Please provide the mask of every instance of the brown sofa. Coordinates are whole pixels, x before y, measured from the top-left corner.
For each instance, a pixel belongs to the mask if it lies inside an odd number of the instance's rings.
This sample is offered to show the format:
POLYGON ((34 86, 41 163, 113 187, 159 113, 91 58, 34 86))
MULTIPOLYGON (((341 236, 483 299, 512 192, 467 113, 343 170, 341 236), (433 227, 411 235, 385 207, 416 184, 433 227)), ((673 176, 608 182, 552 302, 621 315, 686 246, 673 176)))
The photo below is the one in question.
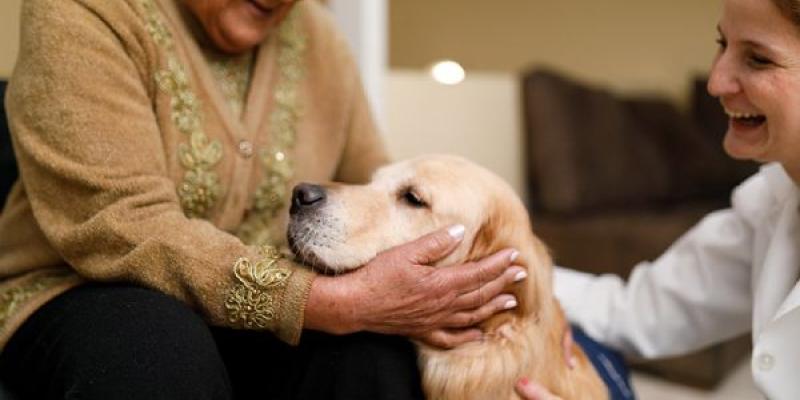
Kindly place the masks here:
POLYGON ((0 212, 10 189, 18 174, 17 167, 12 147, 11 146, 11 141, 6 119, 5 109, 2 102, 4 98, 6 85, 8 83, 4 80, 0 80, 0 212))
MULTIPOLYGON (((16 181, 18 174, 17 167, 13 150, 11 146, 11 141, 4 104, 5 91, 7 83, 5 80, 0 80, 0 212, 1 214, 7 196, 13 183, 16 181)), ((0 381, 0 400, 13 400, 18 398, 9 392, 0 381)))
MULTIPOLYGON (((717 101, 706 94, 704 79, 696 80, 688 112, 681 112, 667 100, 656 97, 624 97, 568 79, 548 70, 535 70, 523 75, 523 99, 526 133, 526 164, 529 199, 534 228, 552 250, 557 264, 593 273, 614 273, 626 278, 637 262, 656 258, 672 242, 708 212, 727 205, 732 187, 757 170, 756 164, 735 161, 727 157, 720 146, 727 121, 717 101)), ((749 351, 749 338, 743 337, 694 354, 667 360, 636 364, 641 368, 678 381, 700 387, 713 387, 738 360, 749 351)))

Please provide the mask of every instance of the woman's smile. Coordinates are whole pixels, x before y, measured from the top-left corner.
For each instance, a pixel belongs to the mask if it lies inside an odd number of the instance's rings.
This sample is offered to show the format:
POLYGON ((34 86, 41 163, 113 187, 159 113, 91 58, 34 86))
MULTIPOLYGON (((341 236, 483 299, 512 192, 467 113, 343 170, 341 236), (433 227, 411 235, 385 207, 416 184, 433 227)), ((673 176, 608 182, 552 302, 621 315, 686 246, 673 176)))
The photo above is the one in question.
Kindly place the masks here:
POLYGON ((247 0, 247 3, 252 6, 250 7, 259 13, 261 17, 268 17, 272 15, 275 10, 275 6, 271 7, 264 5, 260 3, 256 0, 247 0))
POLYGON ((725 112, 729 118, 729 133, 737 139, 752 145, 768 140, 767 129, 767 119, 765 115, 751 111, 736 111, 726 107, 725 112))

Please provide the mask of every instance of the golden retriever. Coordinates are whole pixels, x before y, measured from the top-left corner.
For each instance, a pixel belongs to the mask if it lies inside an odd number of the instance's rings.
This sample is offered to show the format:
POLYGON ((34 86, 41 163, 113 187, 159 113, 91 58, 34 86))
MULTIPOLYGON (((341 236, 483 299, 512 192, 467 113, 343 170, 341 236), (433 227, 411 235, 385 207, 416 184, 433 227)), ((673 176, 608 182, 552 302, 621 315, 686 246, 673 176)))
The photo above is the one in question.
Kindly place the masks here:
POLYGON ((363 265, 383 250, 410 241, 434 230, 455 224, 463 224, 466 228, 464 240, 456 250, 437 264, 446 265, 480 259, 504 248, 514 248, 521 252, 515 263, 528 269, 528 278, 508 288, 519 300, 516 308, 495 315, 481 324, 487 339, 446 350, 418 344, 424 391, 428 399, 517 399, 512 387, 523 375, 539 382, 564 399, 606 399, 608 392, 585 355, 576 345, 573 351, 577 359, 576 368, 569 369, 563 355, 561 343, 566 325, 562 310, 553 296, 551 280, 552 268, 551 258, 542 242, 533 234, 526 209, 511 187, 489 171, 466 160, 453 156, 433 155, 396 163, 377 170, 370 184, 357 186, 333 184, 322 186, 304 184, 305 196, 320 196, 307 202, 316 205, 310 210, 293 210, 288 232, 289 241, 296 257, 308 264, 337 274, 363 265))

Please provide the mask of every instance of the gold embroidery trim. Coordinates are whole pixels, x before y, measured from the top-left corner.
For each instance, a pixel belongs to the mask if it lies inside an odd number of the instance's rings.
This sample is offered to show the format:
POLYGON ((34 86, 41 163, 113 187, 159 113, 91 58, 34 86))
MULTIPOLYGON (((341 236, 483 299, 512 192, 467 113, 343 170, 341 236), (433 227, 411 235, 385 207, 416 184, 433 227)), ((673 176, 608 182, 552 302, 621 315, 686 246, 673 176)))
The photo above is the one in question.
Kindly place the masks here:
POLYGON ((294 146, 298 120, 301 115, 301 106, 299 102, 298 87, 305 74, 304 58, 307 45, 307 39, 300 23, 300 7, 295 7, 280 27, 278 32, 279 48, 278 60, 279 76, 274 95, 274 108, 270 116, 271 144, 259 153, 264 175, 254 195, 252 210, 236 232, 237 236, 246 243, 261 245, 278 242, 271 239, 269 233, 270 224, 279 211, 286 205, 289 195, 289 183, 293 173, 293 166, 290 154, 294 146))
POLYGON ((52 287, 70 274, 66 272, 60 272, 40 275, 21 285, 9 289, 0 294, 0 327, 4 326, 9 317, 20 307, 36 295, 52 287))
POLYGON ((237 283, 228 293, 225 303, 229 322, 234 326, 242 326, 249 329, 267 329, 276 318, 276 310, 280 293, 276 293, 284 288, 292 272, 289 268, 281 267, 279 263, 283 258, 278 250, 272 246, 263 246, 260 250, 263 259, 255 263, 244 257, 240 258, 235 262, 233 270, 237 283))
POLYGON ((172 122, 178 130, 189 138, 187 143, 179 143, 178 154, 180 163, 186 170, 182 181, 177 189, 183 211, 190 218, 205 217, 221 195, 223 189, 218 177, 213 169, 222 157, 222 143, 218 140, 209 141, 202 127, 202 105, 200 100, 191 89, 186 71, 178 59, 172 35, 163 22, 158 9, 153 0, 141 0, 145 14, 146 29, 156 43, 165 49, 167 60, 166 68, 156 72, 154 78, 160 90, 170 96, 172 122))

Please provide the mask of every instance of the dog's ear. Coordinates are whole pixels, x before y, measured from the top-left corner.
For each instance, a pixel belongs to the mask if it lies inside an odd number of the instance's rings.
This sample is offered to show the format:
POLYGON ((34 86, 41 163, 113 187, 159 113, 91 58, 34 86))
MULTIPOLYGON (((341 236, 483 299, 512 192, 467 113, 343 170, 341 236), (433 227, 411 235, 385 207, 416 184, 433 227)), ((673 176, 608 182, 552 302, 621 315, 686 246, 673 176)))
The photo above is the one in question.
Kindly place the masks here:
POLYGON ((528 278, 513 285, 511 292, 516 296, 518 303, 516 310, 520 315, 526 315, 538 312, 541 306, 552 297, 552 289, 551 276, 552 262, 549 254, 543 243, 534 236, 527 212, 522 207, 520 211, 502 201, 495 201, 488 207, 485 219, 476 233, 467 256, 467 260, 474 261, 479 260, 496 252, 508 248, 513 248, 519 251, 519 256, 513 263, 524 268, 528 271, 528 278))

